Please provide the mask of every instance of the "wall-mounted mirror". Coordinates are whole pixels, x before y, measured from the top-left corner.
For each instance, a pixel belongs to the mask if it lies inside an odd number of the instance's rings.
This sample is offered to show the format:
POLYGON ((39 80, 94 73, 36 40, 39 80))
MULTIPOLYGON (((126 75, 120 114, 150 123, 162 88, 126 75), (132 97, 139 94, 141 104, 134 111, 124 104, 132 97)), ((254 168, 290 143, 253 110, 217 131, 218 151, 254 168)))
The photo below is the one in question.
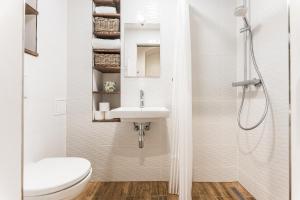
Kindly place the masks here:
POLYGON ((152 77, 159 76, 160 72, 160 45, 158 44, 138 44, 137 47, 137 76, 144 77, 152 77))
POLYGON ((129 23, 125 23, 125 28, 124 51, 125 51, 124 60, 126 72, 126 77, 160 77, 160 24, 149 24, 129 23))

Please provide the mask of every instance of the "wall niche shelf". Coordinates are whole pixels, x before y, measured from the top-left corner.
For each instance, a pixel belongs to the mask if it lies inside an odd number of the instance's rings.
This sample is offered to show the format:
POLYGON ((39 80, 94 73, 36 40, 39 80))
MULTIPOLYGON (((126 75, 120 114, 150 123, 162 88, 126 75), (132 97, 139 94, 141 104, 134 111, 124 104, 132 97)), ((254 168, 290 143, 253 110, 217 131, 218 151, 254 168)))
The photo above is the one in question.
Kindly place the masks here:
MULTIPOLYGON (((117 62, 113 61, 109 62, 106 61, 100 64, 95 64, 95 54, 121 54, 121 49, 106 49, 101 47, 96 49, 92 49, 93 55, 93 82, 97 84, 97 88, 93 88, 92 92, 93 96, 93 111, 99 110, 99 102, 110 102, 110 108, 115 108, 120 107, 121 103, 121 94, 120 90, 121 86, 120 87, 121 81, 121 66, 116 65, 117 62), (108 81, 112 81, 116 83, 117 91, 110 93, 103 91, 103 84, 108 81)), ((120 6, 120 0, 93 0, 93 7, 92 18, 100 17, 110 19, 121 19, 120 6), (97 13, 93 11, 98 6, 110 6, 116 8, 117 13, 113 13, 109 14, 105 13, 97 13)), ((93 38, 108 39, 106 40, 113 39, 121 39, 121 32, 117 32, 103 31, 99 32, 95 31, 95 24, 93 24, 93 38)), ((113 122, 118 123, 122 121, 120 119, 98 120, 93 119, 92 122, 99 123, 113 122)))
POLYGON ((120 95, 120 92, 110 92, 110 93, 103 91, 93 91, 93 94, 97 94, 106 95, 120 95))
POLYGON ((121 122, 121 119, 117 118, 116 119, 106 120, 93 120, 93 122, 121 122))
POLYGON ((39 55, 37 51, 37 18, 39 13, 37 10, 37 0, 26 0, 25 5, 25 45, 24 52, 32 56, 38 57, 39 55))
POLYGON ((103 73, 120 73, 120 67, 114 67, 99 65, 95 65, 94 69, 103 73))
POLYGON ((96 53, 104 53, 111 54, 109 53, 116 54, 120 54, 120 49, 94 49, 92 50, 96 53))
POLYGON ((94 32, 95 37, 105 39, 119 39, 120 37, 120 32, 94 32))
POLYGON ((113 18, 120 18, 120 14, 102 14, 94 13, 93 16, 96 17, 113 18))
POLYGON ((38 15, 38 11, 31 6, 27 3, 25 3, 25 14, 28 15, 38 15))
POLYGON ((25 53, 26 53, 33 56, 37 57, 40 55, 36 52, 25 48, 25 53))
POLYGON ((98 6, 107 6, 120 7, 120 0, 93 0, 95 5, 98 6))

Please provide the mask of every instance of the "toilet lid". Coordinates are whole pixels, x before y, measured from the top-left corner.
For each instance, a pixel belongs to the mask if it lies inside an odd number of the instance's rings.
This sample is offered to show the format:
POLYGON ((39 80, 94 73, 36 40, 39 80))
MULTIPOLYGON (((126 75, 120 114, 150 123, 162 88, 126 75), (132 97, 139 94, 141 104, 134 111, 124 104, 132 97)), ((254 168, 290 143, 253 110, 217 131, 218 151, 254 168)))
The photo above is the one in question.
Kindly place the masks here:
POLYGON ((68 188, 79 182, 85 178, 89 174, 91 169, 91 165, 89 161, 85 159, 79 158, 75 158, 66 157, 62 158, 50 158, 44 159, 36 163, 32 163, 24 165, 24 196, 37 196, 49 194, 57 192, 68 188))

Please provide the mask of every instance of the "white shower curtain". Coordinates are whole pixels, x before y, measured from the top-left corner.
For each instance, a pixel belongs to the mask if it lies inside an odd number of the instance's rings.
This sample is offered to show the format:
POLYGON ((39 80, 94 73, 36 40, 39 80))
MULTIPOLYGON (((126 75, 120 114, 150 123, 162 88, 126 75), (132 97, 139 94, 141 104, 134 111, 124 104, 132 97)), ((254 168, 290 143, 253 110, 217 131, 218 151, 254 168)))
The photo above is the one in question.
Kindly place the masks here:
POLYGON ((190 21, 189 14, 189 7, 188 0, 177 0, 176 34, 175 43, 175 62, 173 78, 173 88, 172 111, 172 131, 171 154, 171 170, 169 192, 173 194, 179 194, 179 200, 191 200, 192 180, 192 160, 193 156, 192 137, 192 98, 191 55, 190 21))

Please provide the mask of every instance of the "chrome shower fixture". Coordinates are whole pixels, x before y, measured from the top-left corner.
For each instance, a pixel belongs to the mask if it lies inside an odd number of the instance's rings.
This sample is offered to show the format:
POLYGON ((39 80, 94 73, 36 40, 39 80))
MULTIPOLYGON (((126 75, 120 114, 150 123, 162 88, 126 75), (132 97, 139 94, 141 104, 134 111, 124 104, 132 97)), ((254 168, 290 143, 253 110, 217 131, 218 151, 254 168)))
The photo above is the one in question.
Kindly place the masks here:
POLYGON ((253 35, 250 24, 247 19, 248 8, 247 7, 243 5, 244 6, 240 6, 235 9, 234 14, 237 17, 242 17, 245 26, 240 29, 240 32, 244 34, 244 50, 245 54, 244 63, 244 80, 242 81, 232 83, 233 88, 234 87, 242 87, 243 89, 242 97, 237 118, 238 124, 240 128, 247 131, 252 130, 256 128, 263 123, 266 118, 267 115, 270 102, 268 91, 262 75, 260 71, 259 66, 256 60, 253 41, 253 35), (264 111, 261 117, 260 118, 254 125, 246 127, 246 126, 242 124, 241 119, 241 114, 242 116, 246 95, 247 89, 252 85, 253 85, 257 87, 262 87, 265 98, 265 106, 264 111), (256 78, 249 80, 247 76, 248 66, 249 68, 247 61, 248 52, 254 68, 258 76, 258 79, 256 78), (249 48, 248 45, 248 40, 249 42, 249 48))
POLYGON ((140 90, 140 108, 144 108, 145 107, 145 103, 144 90, 140 90))
POLYGON ((247 87, 251 85, 253 85, 257 87, 260 87, 262 83, 260 79, 257 79, 255 78, 251 80, 248 80, 237 82, 232 83, 232 86, 235 87, 239 87, 244 86, 242 87, 247 87))
POLYGON ((235 7, 234 15, 237 17, 242 17, 245 25, 246 26, 240 29, 240 33, 243 33, 247 31, 251 30, 251 28, 247 19, 248 8, 247 8, 244 6, 240 6, 236 8, 235 7))

